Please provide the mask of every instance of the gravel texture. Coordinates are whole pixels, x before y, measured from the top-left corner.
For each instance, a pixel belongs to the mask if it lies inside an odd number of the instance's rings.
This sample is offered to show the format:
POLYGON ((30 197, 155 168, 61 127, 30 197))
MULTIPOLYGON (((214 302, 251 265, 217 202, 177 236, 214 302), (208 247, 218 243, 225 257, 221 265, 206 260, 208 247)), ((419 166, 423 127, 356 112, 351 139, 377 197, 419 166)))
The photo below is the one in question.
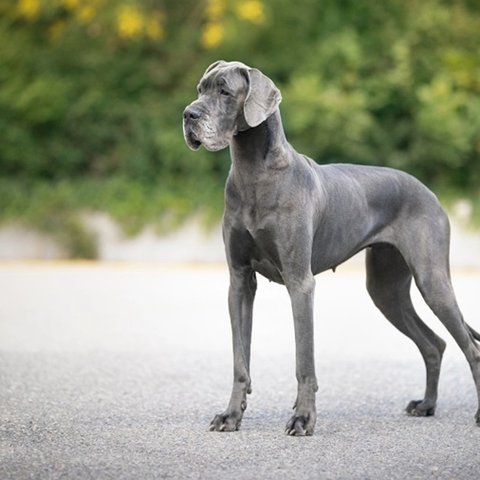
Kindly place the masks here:
MULTIPOLYGON (((317 425, 314 437, 297 438, 284 435, 284 428, 296 395, 292 322, 288 298, 283 288, 260 280, 255 311, 252 368, 253 390, 239 433, 208 432, 209 420, 227 405, 231 380, 230 332, 226 306, 228 276, 224 266, 68 264, 0 264, 0 479, 293 479, 476 479, 480 471, 480 430, 474 423, 476 397, 468 365, 451 338, 415 296, 421 316, 448 342, 441 378, 437 415, 429 418, 410 418, 403 412, 409 400, 420 398, 424 388, 424 369, 422 359, 411 342, 400 334, 376 311, 365 291, 363 270, 347 266, 317 277, 316 314, 316 366, 320 388, 317 398, 317 425)), ((455 288, 467 322, 480 331, 476 297, 480 280, 480 271, 454 271, 455 288)))

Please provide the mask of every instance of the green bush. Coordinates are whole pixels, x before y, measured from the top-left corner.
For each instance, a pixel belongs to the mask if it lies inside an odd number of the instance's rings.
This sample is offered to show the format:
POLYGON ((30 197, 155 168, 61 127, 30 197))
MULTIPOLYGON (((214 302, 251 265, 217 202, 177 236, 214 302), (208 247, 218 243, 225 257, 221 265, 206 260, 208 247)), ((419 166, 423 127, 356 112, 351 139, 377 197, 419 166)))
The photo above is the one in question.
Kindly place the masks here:
POLYGON ((322 163, 335 161, 387 165, 410 171, 434 189, 472 198, 477 206, 480 189, 480 3, 469 0, 377 1, 300 0, 165 0, 161 3, 144 0, 17 0, 0 4, 0 219, 22 221, 56 234, 76 256, 95 256, 95 239, 81 229, 81 211, 107 210, 133 234, 149 221, 164 226, 179 221, 195 210, 219 218, 222 186, 229 169, 228 153, 189 152, 184 143, 181 128, 181 111, 195 96, 195 85, 206 66, 218 58, 237 59, 263 70, 276 81, 283 94, 282 112, 287 134, 293 145, 322 163))

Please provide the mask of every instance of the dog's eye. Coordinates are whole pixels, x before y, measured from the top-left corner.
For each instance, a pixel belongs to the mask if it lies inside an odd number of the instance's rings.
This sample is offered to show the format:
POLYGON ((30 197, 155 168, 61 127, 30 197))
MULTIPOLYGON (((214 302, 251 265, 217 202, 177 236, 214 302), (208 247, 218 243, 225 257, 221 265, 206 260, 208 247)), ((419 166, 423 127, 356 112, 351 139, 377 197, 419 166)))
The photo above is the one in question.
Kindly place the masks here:
POLYGON ((224 96, 229 96, 231 95, 230 92, 229 92, 223 88, 220 90, 220 94, 224 96))

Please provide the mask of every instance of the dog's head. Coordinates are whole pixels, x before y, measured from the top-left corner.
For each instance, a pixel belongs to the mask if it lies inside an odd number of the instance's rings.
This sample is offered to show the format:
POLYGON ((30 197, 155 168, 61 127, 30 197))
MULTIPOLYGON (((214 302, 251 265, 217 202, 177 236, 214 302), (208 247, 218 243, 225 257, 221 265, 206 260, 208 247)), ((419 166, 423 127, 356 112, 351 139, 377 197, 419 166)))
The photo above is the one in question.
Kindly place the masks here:
POLYGON ((232 139, 237 133, 259 125, 275 112, 281 100, 281 96, 279 91, 272 81, 258 70, 249 67, 239 62, 232 62, 218 61, 208 67, 198 85, 198 99, 193 102, 183 111, 183 130, 186 143, 191 149, 196 150, 203 144, 207 150, 214 151, 220 150, 228 146, 232 139))

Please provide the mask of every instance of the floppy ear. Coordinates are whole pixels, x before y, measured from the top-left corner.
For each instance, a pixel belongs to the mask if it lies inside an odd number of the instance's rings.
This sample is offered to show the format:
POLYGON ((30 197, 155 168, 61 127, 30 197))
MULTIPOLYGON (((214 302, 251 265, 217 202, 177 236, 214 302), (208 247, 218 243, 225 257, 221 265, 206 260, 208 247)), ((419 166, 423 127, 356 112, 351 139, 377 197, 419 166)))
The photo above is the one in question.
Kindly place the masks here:
POLYGON ((253 68, 247 70, 247 74, 249 86, 246 98, 244 102, 244 115, 247 125, 252 128, 257 126, 266 120, 276 110, 282 99, 280 92, 273 82, 266 76, 258 70, 253 68))

